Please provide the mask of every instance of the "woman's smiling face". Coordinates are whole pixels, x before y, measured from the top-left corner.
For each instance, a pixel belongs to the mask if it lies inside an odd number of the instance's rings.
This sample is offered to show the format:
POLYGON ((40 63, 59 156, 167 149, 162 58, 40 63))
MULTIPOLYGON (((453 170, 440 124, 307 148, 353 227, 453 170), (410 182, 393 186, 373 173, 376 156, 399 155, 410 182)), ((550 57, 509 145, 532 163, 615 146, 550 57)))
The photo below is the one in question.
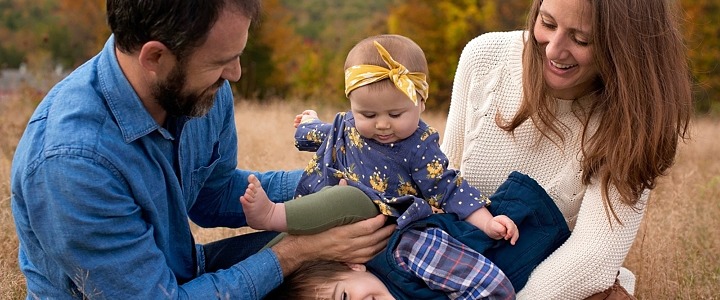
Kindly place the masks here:
POLYGON ((544 0, 542 4, 533 30, 536 40, 540 46, 543 57, 543 75, 551 96, 563 99, 576 99, 586 94, 592 90, 599 73, 593 59, 592 22, 591 6, 589 0, 544 0))

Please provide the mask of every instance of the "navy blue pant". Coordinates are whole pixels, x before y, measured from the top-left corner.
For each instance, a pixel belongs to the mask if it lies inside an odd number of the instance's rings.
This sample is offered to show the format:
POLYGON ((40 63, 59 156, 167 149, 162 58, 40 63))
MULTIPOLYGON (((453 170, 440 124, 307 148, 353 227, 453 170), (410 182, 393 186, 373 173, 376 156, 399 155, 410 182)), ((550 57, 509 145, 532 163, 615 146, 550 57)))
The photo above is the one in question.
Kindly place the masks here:
POLYGON ((379 277, 394 295, 400 299, 446 299, 446 295, 429 289, 424 282, 397 264, 393 255, 401 236, 406 230, 433 227, 440 228, 459 241, 485 256, 499 267, 509 279, 516 291, 521 290, 525 285, 533 269, 545 259, 569 237, 570 232, 562 215, 552 200, 537 182, 528 176, 514 171, 490 198, 492 202, 488 208, 493 215, 505 214, 516 223, 520 236, 516 244, 512 245, 507 240, 494 240, 472 224, 461 220, 454 214, 434 214, 424 219, 413 222, 406 227, 393 233, 386 250, 367 263, 368 269, 379 277))
POLYGON ((529 276, 536 266, 546 258, 569 238, 570 232, 563 216, 553 201, 541 186, 534 180, 528 176, 514 171, 490 198, 492 202, 488 209, 494 215, 506 215, 518 225, 520 237, 514 246, 504 241, 495 241, 483 254, 500 268, 511 281, 516 291, 521 290, 527 282, 529 276))
POLYGON ((278 235, 278 232, 266 231, 260 231, 236 236, 216 241, 203 245, 203 250, 205 258, 205 272, 215 272, 219 270, 226 269, 256 253, 271 240, 278 235))

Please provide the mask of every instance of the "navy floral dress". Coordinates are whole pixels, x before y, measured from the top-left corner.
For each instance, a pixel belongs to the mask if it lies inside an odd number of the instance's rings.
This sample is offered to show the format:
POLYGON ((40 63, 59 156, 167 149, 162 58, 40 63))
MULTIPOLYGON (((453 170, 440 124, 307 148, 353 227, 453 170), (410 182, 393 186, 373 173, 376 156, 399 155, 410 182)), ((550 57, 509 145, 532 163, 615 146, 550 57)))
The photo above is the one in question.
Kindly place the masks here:
POLYGON ((439 148, 439 133, 422 121, 412 136, 396 143, 382 144, 374 140, 363 138, 355 127, 355 121, 351 112, 341 112, 336 115, 333 123, 325 123, 317 119, 313 119, 300 124, 295 135, 295 146, 302 151, 317 151, 305 169, 294 196, 299 197, 316 192, 326 186, 337 185, 340 179, 345 178, 349 185, 359 188, 377 205, 383 214, 397 218, 397 224, 401 229, 413 221, 420 220, 433 214, 433 207, 449 213, 457 214, 460 219, 464 219, 474 211, 490 203, 489 199, 460 176, 459 171, 448 169, 448 159, 439 148))

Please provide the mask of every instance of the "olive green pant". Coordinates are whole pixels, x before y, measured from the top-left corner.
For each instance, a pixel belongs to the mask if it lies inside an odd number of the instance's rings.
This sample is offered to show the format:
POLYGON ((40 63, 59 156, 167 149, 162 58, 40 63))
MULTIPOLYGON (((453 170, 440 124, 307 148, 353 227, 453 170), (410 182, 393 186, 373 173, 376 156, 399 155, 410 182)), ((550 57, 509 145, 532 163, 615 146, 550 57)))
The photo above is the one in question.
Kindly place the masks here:
POLYGON ((318 192, 285 202, 285 207, 288 233, 282 233, 268 243, 263 249, 270 247, 278 242, 287 234, 302 235, 315 234, 339 226, 353 223, 373 217, 379 214, 378 209, 366 194, 359 189, 351 186, 342 186, 338 185, 324 188, 318 192))

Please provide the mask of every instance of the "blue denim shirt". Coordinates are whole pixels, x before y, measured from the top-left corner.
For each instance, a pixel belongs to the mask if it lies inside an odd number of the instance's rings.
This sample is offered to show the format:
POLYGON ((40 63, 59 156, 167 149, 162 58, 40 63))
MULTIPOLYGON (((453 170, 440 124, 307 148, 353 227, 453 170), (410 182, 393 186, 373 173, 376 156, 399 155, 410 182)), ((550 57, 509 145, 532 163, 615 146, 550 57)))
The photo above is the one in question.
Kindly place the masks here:
MULTIPOLYGON (((260 299, 283 280, 278 259, 271 250, 264 250, 226 270, 204 274, 202 247, 194 246, 188 219, 203 227, 237 227, 247 225, 238 197, 246 190, 246 178, 251 172, 237 169, 237 141, 231 89, 227 82, 219 91, 213 109, 204 117, 178 120, 179 137, 158 125, 145 108, 120 69, 114 50, 114 40, 111 36, 102 51, 54 87, 36 109, 16 150, 12 168, 12 210, 20 242, 19 265, 27 279, 28 298, 57 299, 103 298, 112 299, 206 299, 211 298, 260 299)), ((301 171, 256 173, 271 198, 285 200, 292 197, 301 171)))

